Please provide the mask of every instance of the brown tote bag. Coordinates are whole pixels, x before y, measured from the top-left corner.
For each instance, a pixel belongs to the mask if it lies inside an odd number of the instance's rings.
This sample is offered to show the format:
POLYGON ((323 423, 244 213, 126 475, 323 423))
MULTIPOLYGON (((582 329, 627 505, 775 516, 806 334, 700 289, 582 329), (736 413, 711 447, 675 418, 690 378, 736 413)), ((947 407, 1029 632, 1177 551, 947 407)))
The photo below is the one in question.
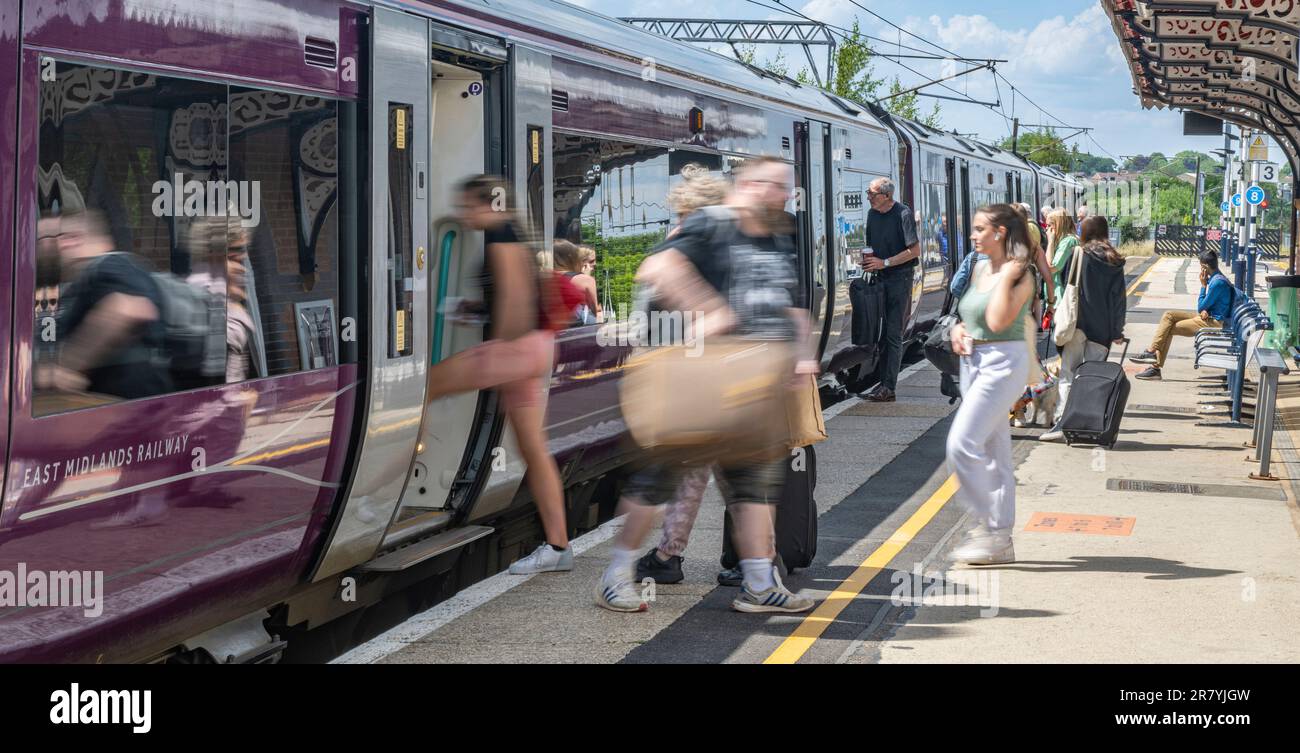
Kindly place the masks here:
POLYGON ((778 457, 790 447, 792 423, 789 406, 794 394, 786 387, 795 362, 792 343, 721 337, 709 339, 700 353, 683 345, 644 349, 633 354, 626 364, 620 387, 620 403, 628 430, 640 448, 657 453, 687 454, 695 462, 721 462, 778 457))

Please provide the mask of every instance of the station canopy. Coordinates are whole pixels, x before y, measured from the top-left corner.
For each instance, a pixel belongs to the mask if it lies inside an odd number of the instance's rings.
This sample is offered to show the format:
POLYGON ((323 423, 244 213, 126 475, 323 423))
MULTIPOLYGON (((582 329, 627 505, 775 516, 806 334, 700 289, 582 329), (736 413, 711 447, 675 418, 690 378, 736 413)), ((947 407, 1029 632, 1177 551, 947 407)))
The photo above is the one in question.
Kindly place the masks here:
POLYGON ((1183 0, 1171 3, 1135 0, 1102 0, 1127 60, 1137 94, 1145 108, 1168 108, 1196 112, 1267 133, 1282 147, 1294 171, 1300 168, 1300 78, 1297 72, 1297 43, 1300 39, 1300 0, 1183 0))

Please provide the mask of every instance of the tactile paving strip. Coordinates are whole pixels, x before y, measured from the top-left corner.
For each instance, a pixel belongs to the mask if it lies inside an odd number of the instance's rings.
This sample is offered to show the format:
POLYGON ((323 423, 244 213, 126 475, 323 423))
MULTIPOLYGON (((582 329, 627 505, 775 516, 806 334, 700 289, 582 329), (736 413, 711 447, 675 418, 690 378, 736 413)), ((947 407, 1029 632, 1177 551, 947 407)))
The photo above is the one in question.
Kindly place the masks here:
POLYGON ((1285 501, 1286 497, 1282 489, 1274 488, 1219 484, 1205 484, 1109 478, 1106 485, 1108 490, 1184 494, 1204 496, 1258 499, 1285 501))

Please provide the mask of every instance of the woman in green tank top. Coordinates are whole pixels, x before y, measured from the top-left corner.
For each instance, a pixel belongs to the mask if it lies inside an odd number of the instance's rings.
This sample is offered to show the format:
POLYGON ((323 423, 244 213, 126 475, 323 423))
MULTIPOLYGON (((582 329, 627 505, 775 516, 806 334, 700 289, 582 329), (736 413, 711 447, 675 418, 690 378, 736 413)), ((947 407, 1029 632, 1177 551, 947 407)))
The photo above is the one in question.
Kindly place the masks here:
POLYGON ((1008 413, 1024 389, 1031 359, 1030 349, 1025 339, 1026 312, 1033 298, 1033 276, 1027 273, 1031 262, 1027 226, 1011 206, 1002 203, 982 208, 974 216, 972 238, 973 250, 988 257, 976 264, 971 280, 956 307, 962 321, 952 329, 953 350, 962 356, 961 371, 962 402, 955 416, 947 441, 948 464, 959 482, 958 497, 977 524, 964 541, 950 556, 953 561, 970 564, 995 564, 1015 561, 1010 533, 1015 521, 1015 481, 1008 413))

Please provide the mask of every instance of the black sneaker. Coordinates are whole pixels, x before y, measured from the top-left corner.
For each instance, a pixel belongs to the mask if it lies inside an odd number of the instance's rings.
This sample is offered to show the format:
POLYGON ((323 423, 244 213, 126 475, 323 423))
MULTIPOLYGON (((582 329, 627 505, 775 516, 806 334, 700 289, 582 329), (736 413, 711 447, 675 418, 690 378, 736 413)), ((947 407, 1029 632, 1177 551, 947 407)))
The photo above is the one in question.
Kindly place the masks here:
POLYGON ((716 579, 718 584, 722 586, 733 587, 740 587, 743 583, 743 572, 739 565, 735 567, 723 570, 719 572, 716 579))
POLYGON ((1136 379, 1149 380, 1160 380, 1162 379, 1160 367, 1150 366, 1148 368, 1134 375, 1136 379))
POLYGON ((653 549, 637 561, 636 572, 636 578, 639 583, 648 578, 659 584, 673 584, 681 582, 684 578, 681 565, 683 560, 682 556, 674 556, 665 561, 659 559, 657 549, 653 549))
POLYGON ((1154 351, 1150 350, 1146 350, 1135 356, 1130 357, 1129 360, 1134 363, 1149 364, 1154 364, 1157 362, 1158 354, 1154 351))
MULTIPOLYGON (((737 564, 736 566, 728 569, 721 570, 717 575, 716 580, 719 585, 729 587, 741 587, 743 584, 744 577, 742 568, 737 564)), ((777 568, 778 573, 783 577, 790 574, 778 552, 774 562, 777 568)))

